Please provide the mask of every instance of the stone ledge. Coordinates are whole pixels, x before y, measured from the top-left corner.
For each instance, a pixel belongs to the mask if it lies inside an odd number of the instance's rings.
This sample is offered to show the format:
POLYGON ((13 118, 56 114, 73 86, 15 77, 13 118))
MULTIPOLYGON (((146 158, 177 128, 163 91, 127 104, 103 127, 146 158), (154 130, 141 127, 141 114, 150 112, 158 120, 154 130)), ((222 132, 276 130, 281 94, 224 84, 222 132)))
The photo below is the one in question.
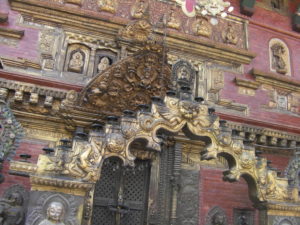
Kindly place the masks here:
POLYGON ((8 28, 0 27, 0 36, 9 37, 7 38, 12 38, 21 39, 24 35, 24 30, 20 30, 12 29, 8 28))

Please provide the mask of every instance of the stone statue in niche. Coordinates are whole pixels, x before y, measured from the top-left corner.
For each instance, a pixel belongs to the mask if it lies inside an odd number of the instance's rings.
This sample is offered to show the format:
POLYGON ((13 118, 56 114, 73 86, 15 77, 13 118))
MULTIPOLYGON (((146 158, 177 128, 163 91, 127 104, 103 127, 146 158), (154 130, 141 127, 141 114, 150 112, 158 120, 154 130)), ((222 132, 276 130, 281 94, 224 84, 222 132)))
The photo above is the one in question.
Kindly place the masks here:
POLYGON ((199 17, 201 18, 197 18, 193 24, 192 27, 194 34, 197 35, 206 37, 210 37, 212 33, 212 29, 211 25, 208 21, 207 18, 199 17))
POLYGON ((190 74, 188 68, 184 65, 180 67, 177 72, 177 76, 179 80, 182 80, 189 81, 190 77, 190 74))
POLYGON ((238 41, 238 36, 232 24, 228 24, 227 29, 226 29, 222 32, 222 36, 224 43, 226 43, 236 45, 238 41))
POLYGON ((23 199, 22 195, 21 194, 17 192, 12 192, 8 197, 0 199, 0 224, 3 225, 18 225, 22 223, 24 218, 23 199))
POLYGON ((99 63, 97 67, 98 73, 100 73, 107 69, 110 65, 110 61, 108 57, 104 56, 106 57, 103 57, 101 58, 99 63))
POLYGON ((192 88, 193 83, 195 75, 195 72, 192 66, 189 62, 182 60, 180 60, 173 65, 172 73, 174 85, 176 85, 180 88, 181 85, 189 86, 192 88))
POLYGON ((218 213, 214 215, 212 219, 212 225, 225 225, 225 216, 219 213, 218 213))
POLYGON ((47 209, 47 218, 43 220, 38 224, 40 225, 65 225, 64 221, 63 223, 64 211, 64 207, 62 203, 55 201, 54 201, 50 203, 47 209))
POLYGON ((205 225, 227 225, 227 218, 225 213, 223 209, 217 206, 215 206, 209 211, 206 217, 206 221, 205 225))
POLYGON ((147 0, 137 0, 136 2, 131 9, 131 16, 134 18, 142 18, 148 6, 148 2, 145 1, 147 0))
POLYGON ((272 69, 274 69, 277 73, 286 74, 287 72, 287 66, 284 58, 285 50, 284 46, 282 44, 278 43, 277 43, 273 45, 272 45, 271 49, 272 53, 272 69))
POLYGON ((241 214, 238 219, 238 225, 249 225, 247 221, 247 219, 246 215, 242 214, 241 214))
POLYGON ((175 29, 179 29, 181 24, 180 19, 178 19, 176 14, 175 11, 176 8, 174 7, 172 7, 169 15, 167 19, 167 27, 175 29))
POLYGON ((79 73, 83 72, 82 71, 82 69, 84 65, 84 58, 83 54, 80 50, 76 50, 71 56, 71 58, 69 62, 69 71, 79 73))

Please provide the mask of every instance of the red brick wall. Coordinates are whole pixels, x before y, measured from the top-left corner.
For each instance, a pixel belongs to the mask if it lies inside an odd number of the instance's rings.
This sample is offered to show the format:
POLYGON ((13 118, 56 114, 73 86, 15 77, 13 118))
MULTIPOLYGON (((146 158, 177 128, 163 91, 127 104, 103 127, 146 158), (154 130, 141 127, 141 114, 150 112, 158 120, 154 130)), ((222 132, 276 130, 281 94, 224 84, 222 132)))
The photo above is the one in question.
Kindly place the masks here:
MULTIPOLYGON (((12 159, 15 160, 21 160, 19 156, 20 154, 24 153, 32 155, 31 159, 28 160, 28 162, 36 163, 38 158, 38 155, 43 153, 42 148, 48 145, 47 144, 47 143, 35 140, 23 140, 20 144, 19 148, 17 149, 16 156, 12 159)), ((5 181, 1 184, 0 185, 0 197, 6 189, 12 185, 16 184, 20 184, 25 186, 28 190, 30 189, 29 178, 20 176, 12 175, 8 174, 9 168, 9 163, 7 160, 4 164, 3 169, 1 172, 5 177, 5 181)))
POLYGON ((221 169, 208 168, 203 166, 200 170, 200 210, 199 214, 200 220, 199 225, 205 225, 205 218, 210 209, 215 206, 219 206, 225 210, 229 225, 233 224, 233 208, 244 209, 249 209, 255 211, 255 225, 258 225, 258 210, 254 210, 252 206, 252 202, 250 200, 248 196, 248 187, 246 181, 242 178, 237 182, 231 183, 223 181, 223 175, 221 169))

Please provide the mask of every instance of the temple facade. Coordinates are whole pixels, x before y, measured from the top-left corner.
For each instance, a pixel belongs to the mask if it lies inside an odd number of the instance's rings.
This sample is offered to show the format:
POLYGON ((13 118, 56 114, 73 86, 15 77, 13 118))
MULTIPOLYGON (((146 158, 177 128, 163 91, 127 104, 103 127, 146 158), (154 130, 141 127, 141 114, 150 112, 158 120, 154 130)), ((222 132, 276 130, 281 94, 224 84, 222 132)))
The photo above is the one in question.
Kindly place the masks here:
POLYGON ((300 225, 300 45, 300 0, 210 0, 8 0, 0 0, 0 119, 0 225, 246 225, 300 225))

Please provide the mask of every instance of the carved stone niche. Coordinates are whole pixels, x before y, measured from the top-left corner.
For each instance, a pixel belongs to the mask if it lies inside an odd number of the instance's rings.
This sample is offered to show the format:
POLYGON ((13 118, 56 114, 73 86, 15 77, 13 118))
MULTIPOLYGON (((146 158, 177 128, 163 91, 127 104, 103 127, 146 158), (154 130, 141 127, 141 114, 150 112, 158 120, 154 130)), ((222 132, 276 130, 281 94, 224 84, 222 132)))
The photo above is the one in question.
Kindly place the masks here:
POLYGON ((72 44, 68 46, 65 63, 64 70, 64 71, 68 72, 72 72, 82 74, 86 74, 87 72, 89 59, 90 57, 90 49, 84 45, 78 44, 72 44))
POLYGON ((175 63, 172 68, 172 74, 173 86, 179 88, 180 88, 181 85, 189 86, 193 91, 194 88, 195 82, 195 71, 190 63, 184 60, 180 60, 175 63))
POLYGON ((293 157, 290 161, 286 169, 285 170, 285 175, 288 179, 291 186, 298 186, 298 187, 300 191, 300 158, 296 157, 293 157))
POLYGON ((101 51, 97 51, 95 57, 94 74, 95 75, 101 73, 105 70, 116 61, 116 54, 110 51, 106 50, 99 50, 101 51))
POLYGON ((226 214, 224 210, 218 206, 214 206, 216 207, 211 208, 206 217, 206 220, 205 225, 228 225, 227 218, 226 214))
POLYGON ((291 76, 290 59, 289 50, 287 46, 282 40, 275 38, 274 38, 270 40, 269 45, 269 50, 270 66, 270 70, 273 72, 279 73, 284 75, 288 75, 291 76))
POLYGON ((82 217, 82 210, 83 204, 83 197, 52 192, 31 191, 30 195, 30 199, 26 221, 26 225, 48 225, 52 224, 65 225, 78 225, 82 223, 77 219, 82 217))
POLYGON ((254 223, 254 212, 253 210, 239 209, 234 209, 234 225, 253 225, 254 223))

